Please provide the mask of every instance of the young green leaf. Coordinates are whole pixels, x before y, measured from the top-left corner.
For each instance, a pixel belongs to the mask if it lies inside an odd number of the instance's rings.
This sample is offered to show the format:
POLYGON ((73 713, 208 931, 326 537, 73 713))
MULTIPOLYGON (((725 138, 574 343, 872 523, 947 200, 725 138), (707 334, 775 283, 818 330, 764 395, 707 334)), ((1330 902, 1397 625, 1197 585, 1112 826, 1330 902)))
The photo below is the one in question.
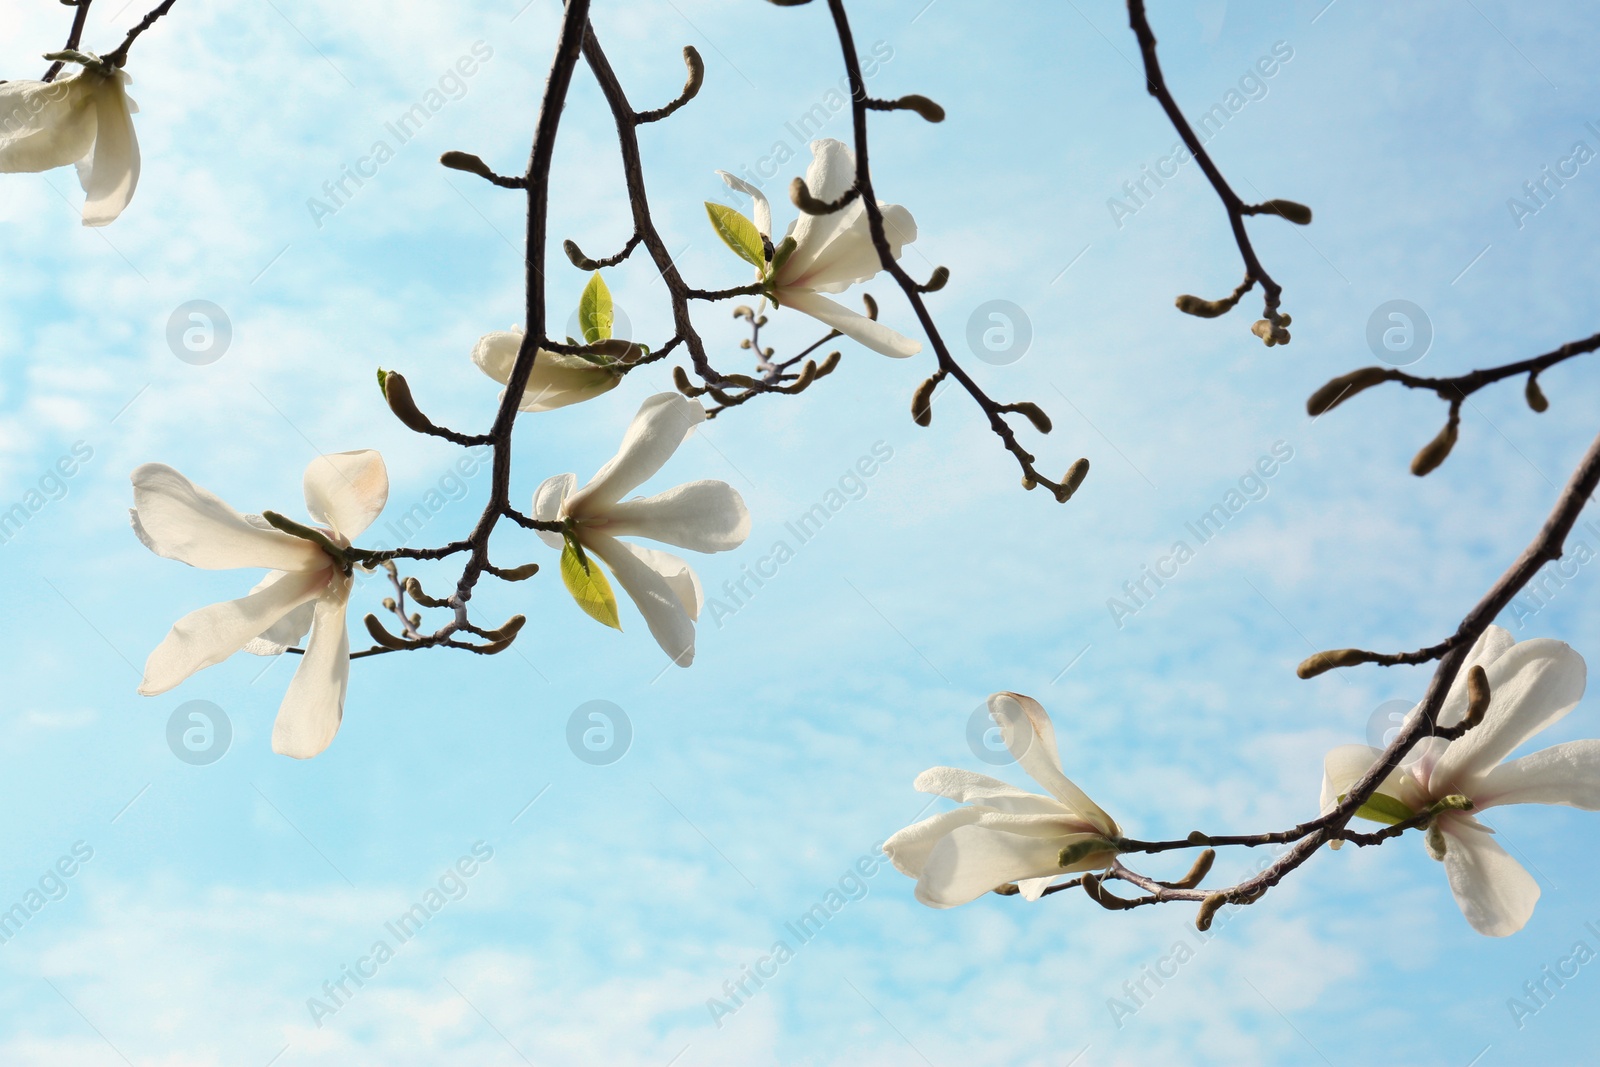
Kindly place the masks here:
POLYGON ((584 342, 590 344, 611 338, 614 318, 612 297, 599 271, 595 271, 580 297, 579 320, 584 342))
POLYGON ((1357 817, 1390 825, 1394 825, 1412 818, 1417 814, 1396 798, 1382 793, 1374 793, 1356 813, 1357 817))
POLYGON ((581 554, 574 541, 568 537, 562 552, 560 567, 564 584, 580 608, 591 617, 607 626, 621 630, 616 599, 609 582, 597 562, 581 554))
POLYGON ((765 270, 766 264, 764 244, 760 232, 751 220, 732 208, 706 201, 705 206, 712 225, 718 235, 736 254, 759 270, 765 270))

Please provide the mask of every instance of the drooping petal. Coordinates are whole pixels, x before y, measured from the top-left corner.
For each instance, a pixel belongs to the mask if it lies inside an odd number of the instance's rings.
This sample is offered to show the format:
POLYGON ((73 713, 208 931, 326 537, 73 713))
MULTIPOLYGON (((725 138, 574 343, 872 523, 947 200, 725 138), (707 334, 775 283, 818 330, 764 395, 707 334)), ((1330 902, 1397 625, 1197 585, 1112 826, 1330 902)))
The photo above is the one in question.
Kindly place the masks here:
POLYGON ((39 172, 73 164, 87 155, 94 145, 98 112, 94 105, 93 76, 80 71, 52 82, 21 80, 0 83, 0 173, 39 172))
POLYGON ((1556 745, 1495 767, 1481 778, 1472 795, 1476 811, 1498 805, 1528 803, 1569 806, 1587 810, 1600 810, 1600 740, 1586 739, 1556 745))
POLYGON ((676 596, 690 620, 696 621, 704 602, 703 590, 697 575, 687 561, 673 554, 629 542, 617 540, 617 544, 663 578, 676 596))
POLYGON ((312 631, 304 654, 286 693, 274 723, 272 743, 274 752, 300 759, 312 758, 326 749, 339 729, 349 676, 349 640, 346 616, 350 580, 341 576, 337 584, 316 601, 312 631))
POLYGON ((131 114, 132 109, 125 90, 126 73, 119 71, 106 78, 87 71, 81 76, 99 79, 93 91, 93 102, 97 116, 96 133, 92 150, 78 165, 78 174, 86 195, 82 221, 84 226, 104 226, 115 220, 131 201, 140 173, 140 154, 131 114))
POLYGON ((883 355, 899 358, 915 355, 922 350, 921 342, 905 337, 879 322, 857 313, 826 297, 805 289, 783 289, 777 293, 780 303, 811 316, 868 348, 883 355))
MULTIPOLYGON (((857 283, 869 280, 883 269, 881 257, 871 238, 870 222, 864 206, 857 201, 841 211, 842 221, 826 242, 811 255, 797 264, 793 255, 785 264, 776 282, 781 287, 806 288, 825 293, 839 293, 857 283)), ((916 224, 909 211, 900 205, 879 204, 892 258, 899 260, 904 245, 916 238, 916 224)))
MULTIPOLYGON (((1100 835, 1074 832, 1075 826, 1055 816, 1013 815, 980 809, 978 819, 949 831, 929 852, 914 895, 920 902, 942 909, 966 903, 1005 883, 1066 873, 1058 861, 1062 848, 1099 839, 1100 835)), ((1106 866, 1112 855, 1110 848, 1072 866, 1076 870, 1106 866)))
POLYGON ((196 610, 180 619, 148 658, 139 692, 149 697, 171 689, 198 671, 225 660, 275 624, 296 607, 313 599, 328 585, 332 562, 323 572, 295 572, 240 599, 215 604, 196 610))
POLYGON ((987 698, 990 715, 1000 727, 1007 749, 1022 768, 1070 811, 1090 821, 1104 833, 1114 836, 1119 832, 1114 821, 1062 772, 1053 726, 1048 714, 1036 700, 1016 693, 1002 692, 987 698))
POLYGON ((730 188, 750 196, 753 202, 754 221, 760 233, 768 238, 772 237, 772 224, 770 204, 764 194, 755 186, 726 171, 715 171, 730 188))
MULTIPOLYGON (((1015 814, 1036 814, 1069 815, 1068 810, 1054 798, 1024 791, 993 777, 958 768, 934 767, 919 774, 913 785, 918 791, 942 796, 959 802, 976 804, 1015 814)), ((1084 822, 1083 830, 1097 829, 1084 822)))
MULTIPOLYGON (((550 477, 543 482, 534 494, 532 517, 539 521, 556 522, 563 520, 562 505, 573 492, 576 486, 576 476, 570 473, 550 477)), ((563 538, 557 533, 540 530, 537 535, 550 547, 558 549, 563 547, 563 538)))
POLYGON ((142 542, 155 554, 207 569, 254 567, 300 572, 323 570, 331 562, 325 552, 310 542, 272 529, 262 529, 208 491, 192 483, 178 471, 163 464, 143 464, 131 473, 134 493, 133 527, 142 542))
MULTIPOLYGON (((282 654, 288 647, 298 645, 310 629, 313 620, 314 604, 309 601, 291 610, 270 627, 244 645, 240 651, 259 656, 273 656, 282 654)), ((272 571, 252 589, 252 593, 261 591, 281 580, 288 572, 272 571)))
POLYGON ((584 547, 601 558, 611 570, 619 583, 638 608, 659 645, 678 666, 686 667, 692 664, 694 656, 694 622, 685 609, 679 590, 636 553, 638 546, 628 545, 602 533, 590 531, 583 538, 584 547))
POLYGON ((1485 936, 1503 937, 1520 931, 1531 917, 1540 895, 1539 886, 1532 876, 1495 841, 1486 829, 1447 817, 1440 820, 1447 846, 1443 861, 1452 891, 1463 914, 1474 929, 1485 936))
POLYGON ((709 553, 731 550, 742 544, 749 535, 751 523, 748 510, 740 494, 725 481, 703 480, 679 485, 654 496, 620 502, 609 508, 603 529, 613 536, 639 536, 694 551, 709 553))
POLYGON ((1528 739, 1565 716, 1580 701, 1587 681, 1584 659, 1566 643, 1550 639, 1536 639, 1518 643, 1501 654, 1486 670, 1492 700, 1482 723, 1451 744, 1437 761, 1427 782, 1430 793, 1437 798, 1456 791, 1474 797, 1480 779, 1528 739))
POLYGON ((1516 643, 1512 634, 1505 628, 1491 624, 1477 639, 1454 680, 1441 707, 1438 722, 1443 726, 1449 727, 1458 724, 1465 716, 1468 702, 1467 677, 1472 666, 1482 666, 1485 670, 1516 643))
MULTIPOLYGON (((612 370, 596 365, 578 355, 550 352, 540 348, 536 355, 533 369, 518 406, 520 411, 532 413, 553 410, 602 395, 620 384, 621 378, 612 370)), ((517 330, 491 333, 480 338, 472 352, 472 360, 486 375, 503 384, 508 382, 523 340, 523 331, 517 330)))
POLYGON ((387 502, 389 483, 385 463, 376 450, 359 450, 319 456, 310 462, 304 473, 303 486, 308 512, 315 521, 326 525, 348 540, 361 534, 381 512, 387 502))
POLYGON ((705 410, 700 404, 678 393, 660 393, 647 398, 630 424, 617 454, 600 469, 588 484, 566 498, 566 514, 579 518, 606 515, 609 509, 659 470, 700 422, 705 420, 705 410))
POLYGON ((883 845, 883 851, 898 871, 914 878, 920 878, 929 856, 935 846, 953 829, 976 822, 982 815, 983 809, 965 806, 921 820, 893 834, 883 845))

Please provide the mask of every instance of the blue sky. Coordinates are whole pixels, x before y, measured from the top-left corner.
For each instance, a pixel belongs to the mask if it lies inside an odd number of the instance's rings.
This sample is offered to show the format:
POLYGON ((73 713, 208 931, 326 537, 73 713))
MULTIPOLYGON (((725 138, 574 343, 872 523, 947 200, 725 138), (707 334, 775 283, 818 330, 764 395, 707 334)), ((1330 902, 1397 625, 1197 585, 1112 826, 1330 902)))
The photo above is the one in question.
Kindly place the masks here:
MULTIPOLYGON (((1545 888, 1528 929, 1503 942, 1472 934, 1416 841, 1325 855, 1200 945, 1186 908, 1108 915, 1071 893, 1033 905, 992 897, 947 913, 920 907, 903 876, 861 858, 925 809, 910 780, 935 763, 986 769, 965 741, 972 712, 996 689, 1036 695, 1054 715, 1068 772, 1135 834, 1277 829, 1314 813, 1323 751, 1364 737, 1381 704, 1421 694, 1425 673, 1367 668, 1301 683, 1292 668, 1313 647, 1414 648, 1444 635, 1528 541, 1593 431, 1596 390, 1580 363, 1545 376, 1551 410, 1535 416, 1514 385, 1474 396, 1454 455, 1424 482, 1405 468, 1445 415, 1431 396, 1375 390, 1312 424, 1303 398, 1331 376, 1369 362, 1368 319, 1391 299, 1421 306, 1434 336, 1417 372, 1441 375, 1529 356, 1594 332, 1600 177, 1590 162, 1531 216, 1507 204, 1582 141, 1599 150, 1594 10, 1579 4, 1168 4, 1152 12, 1171 86, 1193 119, 1239 90, 1246 101, 1209 143, 1244 196, 1310 203, 1313 227, 1251 226, 1294 319, 1292 345, 1268 350, 1249 334, 1250 310, 1206 322, 1173 311, 1178 292, 1222 296, 1241 274, 1221 211, 1192 163, 1127 215, 1108 204, 1177 140, 1133 67, 1137 54, 1120 4, 1021 4, 992 15, 950 0, 858 4, 857 41, 884 49, 873 91, 934 96, 949 120, 874 119, 875 183, 919 221, 908 269, 952 268, 930 306, 958 351, 981 304, 1007 299, 1025 310, 1033 341, 1014 363, 968 362, 987 389, 1049 410, 1055 432, 1026 439, 1049 471, 1087 454, 1094 470, 1068 507, 1028 493, 970 402, 947 391, 925 430, 905 410, 931 360, 891 361, 850 345, 839 372, 799 398, 751 404, 697 433, 654 484, 723 477, 747 497, 755 529, 743 549, 694 562, 714 595, 876 448, 890 458, 736 613, 702 623, 694 668, 673 669, 626 606, 620 635, 585 620, 549 574, 480 591, 486 616, 530 615, 515 651, 492 659, 425 653, 356 663, 343 728, 327 754, 303 764, 270 753, 270 726, 289 666, 239 656, 157 699, 134 695, 142 659, 184 611, 247 590, 254 575, 194 571, 149 555, 127 530, 130 469, 166 461, 243 509, 299 509, 301 471, 315 452, 378 447, 389 461, 394 516, 446 482, 458 452, 395 423, 372 388, 375 365, 404 370, 429 413, 459 428, 488 424, 497 391, 467 361, 474 340, 521 317, 520 200, 435 162, 457 148, 510 172, 524 160, 557 16, 553 3, 497 0, 464 10, 276 0, 264 5, 177 5, 130 61, 145 168, 133 206, 108 230, 82 230, 70 173, 5 177, 0 202, 0 508, 25 499, 76 446, 78 467, 0 550, 0 596, 8 608, 0 907, 44 883, 54 897, 0 948, 0 1063, 34 1065, 612 1064, 1518 1064, 1575 1061, 1600 997, 1600 963, 1585 966, 1519 1027, 1506 1002, 1585 942, 1600 950, 1593 816, 1563 809, 1507 810, 1494 822, 1545 888), (1254 500, 1120 627, 1108 605, 1276 445, 1289 453, 1254 500), (479 43, 493 54, 332 216, 307 206, 479 43), (804 912, 842 886, 849 901, 730 1017, 706 1008, 804 912), (308 1006, 432 888, 448 900, 335 1014, 315 1019, 308 1006), (220 761, 190 766, 167 747, 168 718, 193 699, 221 707, 233 737, 220 761), (591 766, 568 749, 568 718, 595 699, 625 710, 633 739, 618 762, 591 766), (174 358, 167 319, 188 300, 215 302, 232 324, 228 351, 207 366, 174 358), (1199 948, 1130 1015, 1109 1005, 1182 939, 1199 948), (1240 85, 1277 48, 1275 74, 1240 85)), ((842 73, 822 8, 682 0, 596 6, 596 27, 637 106, 665 103, 682 84, 681 45, 707 58, 700 99, 642 137, 657 222, 694 285, 738 285, 745 270, 709 233, 701 201, 731 198, 714 175, 801 145, 787 124, 825 100, 842 73)), ((580 68, 553 172, 552 232, 603 256, 627 237, 627 211, 604 102, 580 68)), ((609 456, 639 401, 668 384, 658 367, 589 405, 523 419, 517 442, 516 495, 566 470, 585 478, 609 456)), ((35 78, 65 32, 65 8, 6 0, 0 74, 35 78)), ((1600 650, 1586 566, 1537 613, 1502 618, 1513 632, 1600 650)), ((667 336, 667 308, 642 259, 607 274, 637 337, 667 336)), ((420 535, 441 542, 467 527, 488 487, 477 475, 420 535)), ((98 0, 85 44, 106 49, 142 11, 98 0)), ((696 318, 726 367, 738 366, 738 324, 712 306, 696 318)), ((561 322, 586 280, 554 254, 548 294, 561 322)), ((1593 696, 1543 741, 1596 735, 1593 696)), ((537 539, 506 533, 496 554, 554 563, 537 539)), ((777 314, 769 333, 792 350, 817 332, 777 314)), ((911 329, 906 306, 877 283, 886 322, 911 329)), ((1223 856, 1218 878, 1251 869, 1260 855, 1223 856)))

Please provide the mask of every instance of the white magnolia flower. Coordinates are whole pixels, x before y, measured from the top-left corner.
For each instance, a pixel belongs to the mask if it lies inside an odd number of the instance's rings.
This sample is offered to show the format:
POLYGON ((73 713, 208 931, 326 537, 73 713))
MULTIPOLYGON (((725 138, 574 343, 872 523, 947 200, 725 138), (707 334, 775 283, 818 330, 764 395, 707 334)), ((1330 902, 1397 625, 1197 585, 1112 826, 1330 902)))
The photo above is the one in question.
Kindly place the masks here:
POLYGON ((966 805, 913 824, 890 837, 883 849, 899 871, 917 879, 916 899, 931 907, 948 908, 962 904, 1012 882, 1027 900, 1036 900, 1060 875, 1106 868, 1115 857, 1121 832, 1116 822, 1063 774, 1052 724, 1043 707, 1031 697, 1005 692, 992 695, 987 703, 1012 756, 1050 795, 1030 793, 983 774, 941 766, 924 771, 915 781, 916 790, 943 796, 966 805))
POLYGON ((86 226, 103 226, 116 219, 131 200, 140 174, 140 154, 131 115, 138 110, 125 88, 131 79, 125 71, 102 69, 93 55, 84 55, 94 63, 53 82, 11 81, 0 83, 0 173, 38 172, 75 164, 86 198, 81 219, 86 226))
MULTIPOLYGON (((675 392, 648 397, 631 423, 618 452, 581 490, 573 473, 548 478, 534 494, 533 513, 538 520, 562 522, 584 550, 604 562, 643 615, 654 638, 679 666, 689 666, 694 656, 694 623, 704 600, 699 580, 686 561, 676 556, 618 539, 623 536, 639 536, 699 552, 720 552, 738 547, 750 535, 750 515, 739 493, 724 481, 706 480, 684 483, 649 498, 622 498, 656 473, 706 415, 701 405, 675 392)), ((563 536, 542 530, 539 535, 554 548, 563 548, 563 536)))
MULTIPOLYGON (((622 377, 616 370, 596 364, 580 356, 539 349, 532 372, 519 405, 519 410, 526 412, 548 411, 590 399, 616 388, 622 377)), ((524 328, 515 327, 509 331, 497 331, 484 336, 474 345, 472 360, 487 376, 504 385, 508 382, 524 337, 524 328)))
MULTIPOLYGON (((145 464, 133 471, 133 527, 142 542, 156 554, 207 569, 265 567, 271 571, 245 598, 201 608, 179 620, 148 659, 139 693, 149 696, 166 692, 200 670, 241 651, 274 656, 311 634, 279 711, 273 730, 273 751, 299 758, 313 757, 328 747, 339 727, 349 672, 349 641, 345 618, 352 579, 321 546, 273 528, 257 515, 243 515, 166 464, 145 464)), ((369 450, 326 455, 313 460, 304 473, 304 492, 308 512, 330 541, 342 548, 369 526, 387 502, 388 476, 380 454, 369 450)))
MULTIPOLYGON (((1409 813, 1420 814, 1439 801, 1457 795, 1471 799, 1474 813, 1499 805, 1540 802, 1600 811, 1600 739, 1565 742, 1509 762, 1501 762, 1531 737, 1564 717, 1580 700, 1587 682, 1585 660, 1566 644, 1549 638, 1517 642, 1501 627, 1490 627, 1475 645, 1443 704, 1439 722, 1446 727, 1461 723, 1467 708, 1466 676, 1473 665, 1484 667, 1492 698, 1483 720, 1455 742, 1430 738, 1414 751, 1421 754, 1411 763, 1391 773, 1380 788, 1388 818, 1398 823, 1409 813)), ((1536 882, 1492 837, 1494 831, 1467 812, 1446 809, 1434 818, 1424 839, 1432 857, 1442 861, 1456 902, 1473 928, 1487 936, 1505 936, 1520 930, 1530 918, 1541 892, 1536 882)), ((1379 749, 1354 744, 1335 749, 1326 756, 1322 801, 1325 811, 1345 795, 1381 755, 1379 749)))
MULTIPOLYGON (((842 210, 821 217, 801 213, 785 232, 797 245, 775 274, 770 291, 780 306, 792 307, 813 317, 884 356, 905 357, 919 353, 921 344, 820 294, 842 292, 854 284, 869 280, 881 270, 880 256, 872 241, 865 207, 859 196, 842 210)), ((813 197, 823 201, 837 200, 856 182, 855 154, 839 140, 820 139, 811 143, 813 158, 807 170, 806 184, 813 197)), ((916 224, 906 207, 879 202, 892 255, 898 260, 904 245, 913 242, 917 235, 916 224)), ((725 171, 717 171, 728 186, 753 198, 756 227, 776 246, 783 241, 772 236, 771 208, 765 196, 753 185, 725 171)))

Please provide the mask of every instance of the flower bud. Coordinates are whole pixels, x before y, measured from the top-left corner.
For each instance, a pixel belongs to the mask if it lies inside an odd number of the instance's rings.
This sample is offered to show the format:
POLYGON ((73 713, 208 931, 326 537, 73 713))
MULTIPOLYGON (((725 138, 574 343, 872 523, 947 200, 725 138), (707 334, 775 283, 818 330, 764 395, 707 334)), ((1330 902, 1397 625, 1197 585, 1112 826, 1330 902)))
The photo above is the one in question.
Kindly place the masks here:
POLYGON ((1259 206, 1267 213, 1275 214, 1297 225, 1309 225, 1312 220, 1312 210, 1307 206, 1294 201, 1283 199, 1274 199, 1265 202, 1259 206))
POLYGON ((382 647, 390 649, 404 649, 411 646, 409 642, 388 632, 382 625, 375 615, 369 613, 364 618, 364 622, 369 633, 375 642, 382 647))
POLYGON ((501 569, 495 571, 496 576, 507 581, 523 581, 539 572, 539 563, 528 563, 517 567, 501 569))
POLYGON ((1298 666, 1296 672, 1300 679, 1310 679, 1332 669, 1357 665, 1372 661, 1371 654, 1359 649, 1346 648, 1333 650, 1320 651, 1302 661, 1298 666))
POLYGON ((1323 414, 1357 393, 1391 378, 1391 373, 1387 368, 1368 366, 1332 379, 1314 392, 1307 400, 1306 407, 1308 414, 1314 417, 1323 414))
POLYGON ((1226 895, 1219 893, 1215 893, 1206 897, 1202 902, 1196 917, 1195 924, 1197 929, 1202 932, 1209 930, 1212 924, 1215 914, 1227 901, 1226 895))
POLYGON ((438 429, 417 407, 404 377, 400 373, 379 369, 378 374, 379 383, 391 410, 403 424, 419 433, 432 433, 438 429))
POLYGON ((1031 402, 1018 402, 1007 406, 1007 410, 1022 414, 1032 423, 1036 430, 1042 434, 1047 434, 1051 432, 1052 426, 1051 420, 1038 405, 1031 402))
POLYGON ((1056 494, 1057 502, 1066 503, 1080 486, 1086 477, 1089 470, 1089 461, 1085 458, 1080 458, 1070 465, 1056 494))
POLYGON ((1216 853, 1214 849, 1207 848, 1199 854, 1188 872, 1180 879, 1170 884, 1175 888, 1192 888, 1198 885, 1210 871, 1216 858, 1216 853))
POLYGON ((686 371, 682 366, 674 366, 673 375, 674 384, 681 393, 689 397, 698 397, 707 391, 703 388, 694 386, 690 381, 686 371))
POLYGON ((939 376, 935 375, 929 378, 919 385, 912 398, 911 409, 914 421, 919 425, 925 427, 931 424, 931 401, 933 393, 939 382, 939 376))
POLYGON ((1487 675, 1483 667, 1475 664, 1469 671, 1467 679, 1468 691, 1468 708, 1462 723, 1463 728, 1470 729, 1481 723, 1488 708, 1491 696, 1487 675))
POLYGON ((1458 423, 1453 417, 1435 438, 1422 448, 1413 459, 1410 468, 1414 476, 1423 477, 1439 467, 1449 455, 1458 438, 1458 423))
POLYGON ((1537 413, 1542 413, 1548 410, 1549 402, 1538 383, 1536 374, 1529 376, 1525 391, 1525 398, 1530 408, 1537 413))
POLYGON ((943 289, 949 281, 950 273, 948 268, 942 265, 936 267, 930 276, 928 281, 919 287, 922 292, 935 292, 943 289))
POLYGON ((1218 300, 1209 300, 1190 294, 1182 294, 1176 298, 1175 305, 1180 311, 1193 316, 1205 318, 1213 318, 1221 316, 1236 306, 1242 293, 1236 293, 1218 300))

